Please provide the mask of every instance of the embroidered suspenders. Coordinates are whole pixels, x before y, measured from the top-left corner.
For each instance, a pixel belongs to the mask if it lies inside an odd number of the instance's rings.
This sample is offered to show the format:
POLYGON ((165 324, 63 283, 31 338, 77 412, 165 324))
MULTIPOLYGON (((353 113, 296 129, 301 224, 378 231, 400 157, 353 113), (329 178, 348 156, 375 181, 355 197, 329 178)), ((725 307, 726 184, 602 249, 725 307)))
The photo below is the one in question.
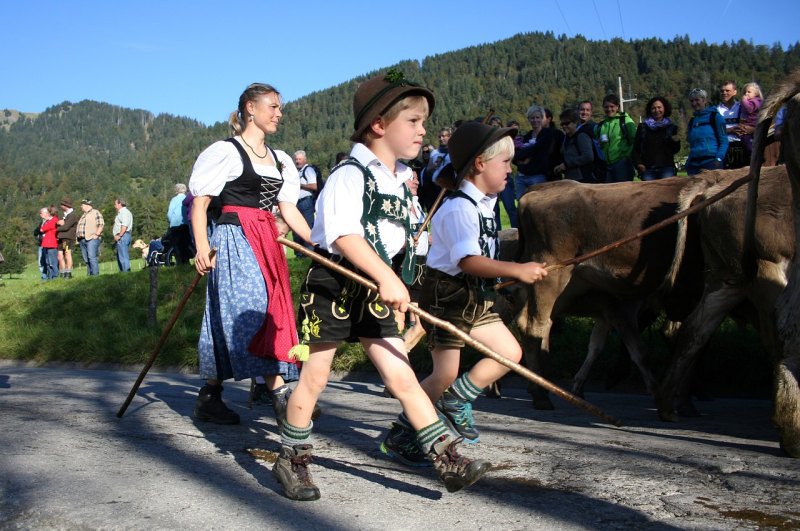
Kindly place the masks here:
MULTIPOLYGON (((485 217, 480 210, 476 201, 461 190, 457 190, 450 195, 451 198, 458 197, 466 199, 474 205, 479 217, 479 243, 482 256, 497 260, 499 256, 499 246, 497 240, 497 226, 494 216, 489 217, 485 217), (494 242, 494 251, 492 254, 490 244, 494 242)), ((471 275, 462 274, 471 283, 477 286, 481 293, 487 298, 494 298, 494 293, 493 287, 500 279, 495 279, 476 277, 471 275)))
POLYGON ((362 173, 364 180, 363 211, 361 221, 365 231, 365 239, 384 262, 391 267, 392 263, 379 234, 378 221, 384 219, 402 225, 405 229, 406 237, 404 258, 401 268, 401 275, 404 282, 410 284, 414 279, 415 259, 413 233, 409 215, 412 201, 412 196, 408 187, 404 187, 404 199, 391 194, 385 194, 378 191, 376 179, 369 169, 365 167, 355 159, 351 157, 342 161, 337 168, 346 165, 352 165, 358 168, 362 173))

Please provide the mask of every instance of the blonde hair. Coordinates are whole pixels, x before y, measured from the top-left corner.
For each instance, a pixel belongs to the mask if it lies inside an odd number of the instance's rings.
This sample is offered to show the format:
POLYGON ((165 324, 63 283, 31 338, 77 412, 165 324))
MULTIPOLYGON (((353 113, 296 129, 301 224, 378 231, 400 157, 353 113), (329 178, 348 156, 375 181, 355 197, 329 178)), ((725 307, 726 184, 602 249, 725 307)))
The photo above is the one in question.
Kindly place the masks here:
POLYGON ((763 94, 761 89, 757 82, 749 82, 744 85, 742 90, 745 94, 748 88, 754 88, 757 93, 757 97, 763 98, 763 94))
POLYGON ((247 103, 251 101, 256 101, 262 96, 275 93, 280 98, 280 93, 271 85, 260 83, 253 83, 247 87, 240 97, 237 110, 233 112, 229 115, 228 125, 231 136, 239 136, 244 130, 247 122, 250 117, 246 110, 247 103))
POLYGON ((475 162, 480 157, 484 163, 496 157, 500 156, 513 157, 515 150, 514 142, 511 136, 506 135, 489 146, 474 160, 472 161, 471 166, 464 178, 474 178, 477 174, 475 162))
MULTIPOLYGON (((400 99, 378 116, 384 121, 384 126, 386 126, 396 119, 401 112, 419 105, 424 106, 426 117, 429 113, 429 105, 428 100, 425 96, 417 94, 413 94, 400 99)), ((360 139, 362 143, 367 144, 379 138, 372 130, 369 125, 362 134, 360 139)))

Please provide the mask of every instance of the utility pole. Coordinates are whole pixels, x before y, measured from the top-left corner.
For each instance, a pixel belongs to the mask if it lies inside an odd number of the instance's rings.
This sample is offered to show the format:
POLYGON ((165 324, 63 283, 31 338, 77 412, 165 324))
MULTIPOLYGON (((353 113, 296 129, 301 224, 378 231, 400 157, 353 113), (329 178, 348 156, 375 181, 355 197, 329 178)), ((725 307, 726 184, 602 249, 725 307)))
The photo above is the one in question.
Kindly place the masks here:
POLYGON ((622 77, 620 74, 618 77, 618 87, 620 102, 620 111, 624 113, 624 104, 627 102, 637 101, 637 98, 627 99, 624 98, 622 88, 622 77))

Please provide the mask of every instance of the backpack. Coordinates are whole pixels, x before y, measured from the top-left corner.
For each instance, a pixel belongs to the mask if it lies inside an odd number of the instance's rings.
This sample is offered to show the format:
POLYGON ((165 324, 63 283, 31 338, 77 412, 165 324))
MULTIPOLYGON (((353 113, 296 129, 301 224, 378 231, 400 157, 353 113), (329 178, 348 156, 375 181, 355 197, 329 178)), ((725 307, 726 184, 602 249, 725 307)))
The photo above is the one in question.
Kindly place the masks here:
POLYGON ((592 173, 595 179, 599 183, 605 183, 607 175, 607 162, 603 151, 599 141, 587 130, 579 129, 576 134, 586 134, 591 139, 593 152, 592 173))
MULTIPOLYGON (((718 112, 714 112, 710 114, 709 125, 712 129, 714 133, 717 143, 720 141, 718 128, 717 127, 717 122, 721 117, 718 112)), ((695 124, 694 123, 695 121, 693 116, 689 121, 687 128, 687 139, 689 135, 695 124)))
POLYGON ((304 167, 300 176, 301 178, 305 176, 305 171, 309 168, 313 169, 316 176, 316 182, 317 188, 312 194, 313 199, 315 203, 324 186, 325 181, 323 178, 322 173, 320 169, 317 165, 312 164, 308 164, 304 167))
MULTIPOLYGON (((631 142, 628 129, 626 126, 626 118, 630 116, 623 111, 619 113, 619 125, 620 131, 622 138, 626 143, 630 144, 631 142)), ((594 130, 590 136, 597 137, 601 127, 604 122, 604 120, 594 125, 594 130)))

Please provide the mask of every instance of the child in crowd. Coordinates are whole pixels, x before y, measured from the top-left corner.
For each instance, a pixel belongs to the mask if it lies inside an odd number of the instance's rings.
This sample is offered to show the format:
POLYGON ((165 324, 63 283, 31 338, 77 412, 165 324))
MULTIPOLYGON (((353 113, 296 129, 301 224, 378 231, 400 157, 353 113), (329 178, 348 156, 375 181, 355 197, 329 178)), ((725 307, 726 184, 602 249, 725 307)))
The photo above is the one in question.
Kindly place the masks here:
MULTIPOLYGON (((544 264, 497 261, 498 245, 493 211, 497 194, 503 190, 515 150, 513 138, 517 132, 516 128, 500 128, 471 122, 461 126, 450 139, 450 155, 456 174, 455 191, 443 204, 432 220, 432 233, 436 236, 428 254, 426 275, 420 301, 420 308, 450 323, 508 359, 518 363, 522 354, 520 346, 493 308, 494 293, 493 286, 499 277, 513 278, 525 283, 532 283, 546 276, 544 264)), ((462 339, 444 329, 426 324, 433 356, 433 373, 422 382, 422 387, 451 426, 467 442, 477 442, 480 438, 472 417, 472 403, 485 388, 506 374, 510 369, 490 359, 482 359, 468 372, 458 377, 462 339)), ((408 430, 395 423, 393 445, 384 444, 383 450, 402 461, 415 462, 419 451, 411 445, 397 442, 410 440, 408 430)))
POLYGON ((759 85, 753 81, 744 85, 744 94, 741 100, 740 105, 739 124, 748 126, 745 132, 741 135, 741 139, 748 154, 752 152, 753 137, 754 137, 752 130, 757 124, 759 111, 762 105, 762 100, 763 96, 759 85))
POLYGON ((412 198, 404 182, 411 177, 411 170, 398 159, 411 160, 419 154, 425 135, 424 122, 435 105, 433 94, 427 89, 405 79, 401 73, 393 70, 385 75, 371 78, 360 85, 354 96, 355 131, 351 137, 354 144, 349 158, 332 173, 317 202, 317 215, 310 239, 319 245, 321 253, 342 266, 368 275, 380 288, 376 293, 323 266, 312 264, 301 288, 299 317, 303 338, 310 348, 309 360, 304 363, 299 382, 289 400, 286 419, 281 430, 282 447, 272 472, 283 486, 287 497, 296 500, 315 500, 321 496, 308 471, 311 455, 312 410, 327 383, 334 354, 339 343, 359 339, 390 392, 401 402, 407 426, 416 432, 416 439, 434 465, 449 492, 456 491, 473 484, 492 467, 484 460, 471 460, 458 454, 455 441, 418 382, 409 362, 392 310, 406 311, 410 299, 405 285, 391 267, 392 258, 405 248, 406 256, 402 269, 404 280, 410 281, 414 263, 413 241, 408 214, 412 198))

